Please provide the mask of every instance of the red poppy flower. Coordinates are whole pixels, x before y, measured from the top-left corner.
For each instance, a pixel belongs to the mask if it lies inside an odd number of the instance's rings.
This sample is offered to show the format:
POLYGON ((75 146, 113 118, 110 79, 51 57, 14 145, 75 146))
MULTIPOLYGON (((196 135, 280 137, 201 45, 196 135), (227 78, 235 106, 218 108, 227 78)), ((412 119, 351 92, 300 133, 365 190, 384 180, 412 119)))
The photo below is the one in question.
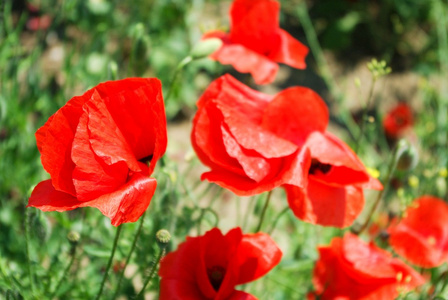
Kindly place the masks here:
POLYGON ((406 211, 404 217, 399 223, 394 225, 389 228, 390 237, 389 241, 395 252, 413 264, 421 267, 430 268, 439 266, 445 262, 448 262, 448 204, 441 199, 431 196, 422 196, 414 201, 406 211))
POLYGON ((226 299, 239 300, 254 300, 258 298, 242 291, 235 290, 235 286, 253 281, 263 276, 279 263, 282 253, 276 244, 268 235, 263 233, 249 234, 242 234, 241 228, 234 228, 224 235, 215 227, 202 236, 198 237, 188 237, 185 243, 180 244, 177 250, 169 254, 161 261, 159 273, 161 277, 160 290, 160 299, 168 300, 175 299, 189 299, 193 300, 208 299, 222 300, 226 299))
POLYGON ((400 103, 391 110, 387 114, 383 121, 384 130, 387 136, 394 139, 398 138, 403 132, 414 124, 413 114, 411 108, 405 103, 400 103))
POLYGON ((335 237, 329 246, 319 247, 320 257, 315 266, 313 277, 313 283, 316 290, 315 294, 319 295, 321 300, 332 299, 372 300, 381 299, 394 299, 398 296, 400 292, 407 292, 424 283, 424 279, 414 270, 405 264, 400 260, 391 256, 391 254, 379 248, 372 244, 367 244, 354 235, 348 233, 343 238, 335 237))
POLYGON ((277 1, 269 0, 261 0, 257 1, 249 0, 235 0, 230 8, 231 26, 230 33, 227 34, 220 31, 215 31, 205 34, 204 38, 220 38, 223 42, 223 46, 210 56, 216 60, 223 64, 230 64, 238 71, 242 73, 251 73, 254 79, 257 84, 268 84, 274 80, 278 69, 278 63, 283 63, 295 68, 303 69, 306 67, 305 58, 308 52, 308 48, 279 27, 279 15, 280 5, 277 1))
POLYGON ((279 186, 286 187, 289 203, 296 216, 308 222, 324 225, 343 227, 351 224, 361 211, 364 203, 362 187, 382 189, 381 183, 369 176, 365 168, 353 152, 340 140, 328 133, 323 133, 329 121, 328 109, 322 99, 312 90, 301 87, 289 88, 272 97, 250 89, 229 75, 224 75, 209 86, 198 102, 198 111, 193 121, 192 144, 201 161, 212 169, 208 172, 203 174, 201 179, 206 179, 232 191, 238 195, 249 196, 271 190, 279 186))
POLYGON ((301 186, 304 177, 302 163, 298 155, 300 146, 312 130, 323 131, 327 123, 328 117, 328 111, 325 104, 316 93, 309 89, 300 87, 291 88, 281 92, 274 97, 252 90, 229 75, 224 75, 212 83, 197 102, 198 110, 193 121, 192 144, 201 161, 212 170, 203 174, 201 178, 206 179, 232 191, 240 196, 249 196, 264 192, 287 183, 301 186), (289 141, 273 133, 270 129, 276 123, 287 124, 289 118, 283 111, 284 107, 277 104, 294 100, 300 105, 292 105, 286 108, 293 111, 298 119, 291 128, 284 128, 285 132, 295 131, 294 141, 289 141))
POLYGON ((167 142, 166 133, 166 122, 160 81, 156 79, 129 78, 127 79, 102 83, 80 96, 73 97, 67 104, 57 111, 36 133, 37 146, 41 154, 41 160, 45 169, 51 176, 51 180, 43 181, 36 186, 29 200, 28 206, 36 207, 44 211, 64 211, 87 206, 98 208, 104 215, 110 218, 113 225, 117 226, 123 223, 136 221, 147 208, 156 187, 156 180, 148 177, 153 171, 158 159, 164 154, 167 142))
POLYGON ((352 150, 343 142, 329 133, 314 132, 308 138, 299 156, 304 165, 304 169, 306 176, 305 184, 301 186, 286 184, 285 188, 289 205, 297 217, 307 222, 328 226, 345 227, 351 225, 361 212, 364 206, 363 188, 382 189, 381 183, 368 174, 365 167, 352 150))

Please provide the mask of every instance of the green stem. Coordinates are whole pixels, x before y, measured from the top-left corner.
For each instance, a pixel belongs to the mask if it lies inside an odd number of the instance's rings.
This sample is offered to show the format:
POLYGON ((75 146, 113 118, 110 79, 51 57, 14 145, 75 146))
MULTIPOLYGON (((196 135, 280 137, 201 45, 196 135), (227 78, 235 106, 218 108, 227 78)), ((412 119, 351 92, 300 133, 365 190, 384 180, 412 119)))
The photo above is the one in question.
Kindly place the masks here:
POLYGON ((251 201, 250 202, 247 208, 245 216, 242 227, 243 229, 246 228, 246 227, 249 222, 249 220, 251 216, 251 214, 255 205, 257 196, 252 196, 249 201, 251 201))
POLYGON ((30 209, 25 208, 26 212, 25 213, 25 234, 26 250, 28 269, 28 275, 30 279, 30 287, 32 295, 34 295, 35 289, 34 281, 34 277, 31 259, 30 242, 30 216, 31 212, 30 209))
POLYGON ((357 138, 355 142, 355 153, 358 153, 361 142, 364 135, 365 127, 367 116, 367 115, 371 100, 373 96, 374 87, 376 82, 376 77, 373 77, 371 86, 369 92, 365 107, 364 107, 361 120, 360 127, 360 131, 357 138))
POLYGON ((160 261, 165 254, 165 248, 167 247, 162 247, 164 248, 161 248, 158 256, 150 271, 149 275, 145 281, 143 286, 141 290, 137 296, 136 299, 143 299, 144 292, 148 284, 151 280, 155 273, 157 269, 157 267, 160 261))
POLYGON ((183 68, 193 60, 191 56, 187 56, 180 62, 176 68, 170 83, 168 87, 168 91, 165 98, 164 97, 165 106, 168 102, 168 99, 169 101, 171 95, 178 76, 183 68))
POLYGON ((50 297, 50 299, 54 299, 58 290, 66 277, 67 277, 68 273, 70 270, 75 260, 76 256, 76 246, 77 245, 73 246, 71 254, 71 259, 69 263, 66 267, 54 290, 50 297))
POLYGON ((368 214, 366 219, 362 225, 358 229, 352 228, 352 232, 358 235, 362 233, 368 226, 370 223, 371 219, 379 204, 382 197, 388 188, 390 181, 395 169, 398 158, 398 147, 395 147, 392 157, 391 162, 390 161, 383 188, 377 195, 377 197, 368 214))
POLYGON ((140 236, 143 226, 144 220, 145 214, 146 216, 146 210, 140 218, 140 221, 139 226, 136 233, 130 250, 127 256, 125 263, 119 276, 117 284, 114 295, 112 299, 116 299, 120 290, 121 283, 127 266, 134 251, 138 240, 140 236))
POLYGON ((270 200, 272 194, 272 190, 270 191, 269 191, 266 198, 265 203, 262 210, 260 217, 259 222, 255 231, 255 232, 259 232, 261 228, 263 222, 270 200))
POLYGON ((102 282, 100 288, 100 289, 95 299, 98 300, 99 300, 102 294, 103 288, 108 276, 108 273, 112 265, 113 260, 114 256, 117 246, 119 237, 122 229, 122 225, 119 225, 116 231, 116 234, 114 240, 113 246, 109 259, 102 282))
POLYGON ((284 208, 277 216, 274 221, 270 230, 269 231, 269 235, 272 235, 273 232, 276 227, 277 224, 280 218, 290 210, 290 207, 288 206, 284 208))

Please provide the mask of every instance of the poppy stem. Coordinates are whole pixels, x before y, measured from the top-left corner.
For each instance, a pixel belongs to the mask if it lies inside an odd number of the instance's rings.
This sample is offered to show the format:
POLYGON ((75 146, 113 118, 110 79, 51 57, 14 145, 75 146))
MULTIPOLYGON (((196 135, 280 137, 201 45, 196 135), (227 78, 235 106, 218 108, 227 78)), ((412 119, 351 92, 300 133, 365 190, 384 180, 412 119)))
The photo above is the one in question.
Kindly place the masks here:
POLYGON ((367 217, 362 225, 358 227, 360 229, 354 228, 352 226, 352 232, 357 235, 361 234, 368 226, 369 225, 374 212, 375 212, 380 202, 380 201, 387 190, 396 166, 399 156, 400 151, 398 146, 393 149, 394 150, 391 161, 390 161, 388 169, 384 183, 383 189, 378 193, 374 203, 371 208, 369 212, 367 217))
POLYGON ((190 63, 193 59, 191 56, 188 56, 184 58, 177 66, 170 82, 166 96, 164 100, 165 104, 166 106, 171 95, 176 82, 178 76, 184 67, 190 63))
POLYGON ((50 297, 50 299, 54 299, 55 297, 57 292, 62 284, 64 280, 67 276, 75 260, 76 256, 76 246, 75 244, 71 250, 71 254, 70 252, 71 258, 69 263, 66 267, 54 290, 50 297))
POLYGON ((136 246, 136 244, 140 236, 143 227, 144 219, 144 218, 146 214, 146 210, 140 218, 140 221, 139 226, 136 233, 130 250, 128 254, 124 265, 119 276, 114 295, 112 299, 116 299, 120 290, 121 283, 127 266, 134 251, 136 246))
POLYGON ((255 231, 255 232, 259 232, 261 228, 263 222, 267 209, 272 194, 272 190, 268 192, 263 209, 261 213, 261 214, 257 228, 255 231))
POLYGON ((33 296, 35 292, 34 277, 31 259, 30 242, 30 223, 31 213, 30 209, 25 208, 26 212, 25 213, 25 234, 26 250, 28 269, 28 274, 30 281, 30 287, 31 293, 33 296))
POLYGON ((368 111, 372 97, 373 97, 373 93, 376 81, 376 77, 373 77, 371 86, 369 92, 365 107, 364 107, 361 120, 360 127, 360 131, 357 138, 355 142, 355 148, 353 152, 358 153, 364 133, 365 129, 365 125, 367 117, 368 111))
POLYGON ((273 232, 276 227, 277 224, 280 218, 286 213, 290 210, 290 207, 288 206, 284 208, 277 216, 274 221, 270 230, 269 231, 269 235, 272 235, 273 232))
POLYGON ((166 251, 165 250, 166 246, 162 247, 161 248, 159 254, 156 259, 150 271, 149 275, 145 281, 143 286, 141 290, 137 296, 136 295, 136 299, 143 299, 144 292, 148 284, 151 280, 154 275, 158 265, 160 261, 163 257, 164 256, 166 251))
POLYGON ((108 273, 111 267, 116 249, 117 247, 119 237, 122 229, 122 225, 119 225, 117 229, 116 234, 114 240, 113 246, 105 272, 100 288, 100 289, 95 299, 98 300, 99 300, 102 294, 103 288, 108 276, 108 273))

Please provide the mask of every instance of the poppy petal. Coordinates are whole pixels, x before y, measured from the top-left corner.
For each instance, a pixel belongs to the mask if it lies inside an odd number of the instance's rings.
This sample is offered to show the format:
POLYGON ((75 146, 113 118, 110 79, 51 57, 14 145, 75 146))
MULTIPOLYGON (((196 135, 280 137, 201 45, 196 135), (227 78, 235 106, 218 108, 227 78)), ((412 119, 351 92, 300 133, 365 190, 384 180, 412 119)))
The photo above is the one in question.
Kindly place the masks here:
POLYGON ((282 138, 290 141, 301 147, 310 134, 315 131, 324 132, 328 124, 329 118, 329 113, 326 105, 319 95, 310 89, 303 87, 293 87, 284 90, 276 95, 274 99, 266 107, 262 122, 262 127, 282 138))
POLYGON ((350 226, 361 212, 364 205, 364 198, 362 189, 353 186, 339 187, 330 186, 309 178, 307 188, 305 189, 289 185, 285 185, 289 206, 297 217, 304 221, 325 226, 344 227, 350 226))
POLYGON ((227 298, 225 299, 230 300, 256 300, 258 299, 254 296, 245 292, 236 290, 227 298))
POLYGON ((210 299, 202 295, 195 282, 190 282, 178 279, 162 278, 160 282, 160 294, 159 299, 170 300, 176 300, 180 299, 187 300, 205 300, 210 299))
POLYGON ((91 147, 89 137, 89 130, 88 126, 89 120, 89 114, 85 113, 81 117, 79 121, 78 127, 73 140, 72 159, 76 166, 73 172, 72 176, 78 200, 83 201, 87 201, 95 199, 100 196, 114 191, 126 182, 128 176, 129 170, 125 162, 121 161, 112 165, 108 165, 96 156, 91 147))
MULTIPOLYGON (((87 126, 88 141, 94 153, 104 161, 108 165, 112 165, 121 161, 126 163, 129 169, 135 172, 139 172, 141 170, 135 156, 120 130, 99 94, 95 91, 92 96, 92 99, 85 104, 83 108, 88 117, 87 126)), ((88 148, 89 148, 89 145, 84 145, 88 148)))
POLYGON ((95 88, 103 100, 114 121, 126 140, 137 160, 141 160, 146 158, 151 154, 150 172, 151 174, 158 159, 165 153, 167 142, 167 134, 165 113, 160 80, 154 78, 127 78, 126 80, 110 81, 100 84, 95 88))
POLYGON ((71 195, 67 193, 56 190, 53 186, 51 180, 46 180, 41 182, 34 188, 32 193, 29 199, 27 207, 35 207, 43 211, 56 211, 60 212, 74 209, 80 207, 83 203, 71 195))
POLYGON ((280 38, 280 42, 278 44, 278 48, 269 54, 269 58, 277 62, 285 64, 298 69, 305 69, 306 67, 305 58, 309 51, 308 47, 307 47, 297 40, 290 35, 289 33, 282 29, 279 29, 278 33, 280 38))
POLYGON ((262 120, 269 104, 273 97, 254 90, 245 85, 229 75, 224 75, 219 79, 219 89, 213 94, 209 94, 201 98, 208 98, 215 103, 217 107, 222 114, 225 122, 231 133, 242 147, 256 151, 266 158, 271 158, 287 156, 293 153, 297 150, 297 146, 287 140, 281 138, 261 127, 262 120))
POLYGON ((267 56, 272 50, 272 46, 278 44, 279 15, 280 5, 277 1, 271 0, 261 0, 257 1, 243 0, 237 0, 233 2, 230 12, 231 18, 231 30, 229 36, 230 40, 234 43, 240 44, 255 51, 256 52, 267 56))
POLYGON ((117 226, 124 223, 137 221, 150 204, 151 199, 154 194, 157 185, 157 181, 154 179, 137 173, 130 177, 128 182, 112 193, 103 195, 96 199, 88 202, 83 202, 82 206, 89 206, 98 208, 103 214, 111 219, 111 224, 117 226))
POLYGON ((405 216, 399 223, 389 228, 390 237, 389 241, 395 252, 410 262, 416 265, 427 268, 436 267, 448 261, 448 226, 446 222, 448 218, 448 205, 441 199, 431 196, 422 196, 414 201, 406 211, 405 216))
POLYGON ((268 84, 274 81, 279 68, 277 63, 274 62, 262 55, 239 44, 226 44, 224 42, 220 49, 219 49, 210 56, 212 59, 216 60, 225 65, 228 64, 232 65, 239 73, 250 73, 254 79, 256 84, 268 84))
POLYGON ((75 196, 76 192, 71 177, 75 166, 71 158, 71 151, 72 143, 79 119, 83 112, 82 105, 89 100, 93 92, 91 89, 81 96, 74 97, 70 100, 50 118, 47 122, 36 134, 36 138, 41 154, 41 159, 43 167, 51 176, 53 185, 57 190, 65 192, 75 196))
POLYGON ((280 262, 282 256, 282 252, 271 238, 269 235, 260 232, 255 234, 245 234, 239 247, 237 257, 240 267, 238 282, 238 284, 242 284, 253 281, 265 275, 280 262))

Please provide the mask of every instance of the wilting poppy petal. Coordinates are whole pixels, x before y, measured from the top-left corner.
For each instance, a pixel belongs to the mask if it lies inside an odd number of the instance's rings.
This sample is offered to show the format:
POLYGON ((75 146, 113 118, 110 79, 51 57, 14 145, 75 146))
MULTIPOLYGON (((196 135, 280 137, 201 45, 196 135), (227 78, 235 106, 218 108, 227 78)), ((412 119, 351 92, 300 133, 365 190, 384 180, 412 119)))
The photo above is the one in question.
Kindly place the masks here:
POLYGON ((422 267, 429 268, 436 267, 448 261, 448 204, 441 199, 431 196, 422 196, 414 201, 406 211, 402 220, 388 229, 390 236, 389 241, 395 252, 413 264, 422 267))

